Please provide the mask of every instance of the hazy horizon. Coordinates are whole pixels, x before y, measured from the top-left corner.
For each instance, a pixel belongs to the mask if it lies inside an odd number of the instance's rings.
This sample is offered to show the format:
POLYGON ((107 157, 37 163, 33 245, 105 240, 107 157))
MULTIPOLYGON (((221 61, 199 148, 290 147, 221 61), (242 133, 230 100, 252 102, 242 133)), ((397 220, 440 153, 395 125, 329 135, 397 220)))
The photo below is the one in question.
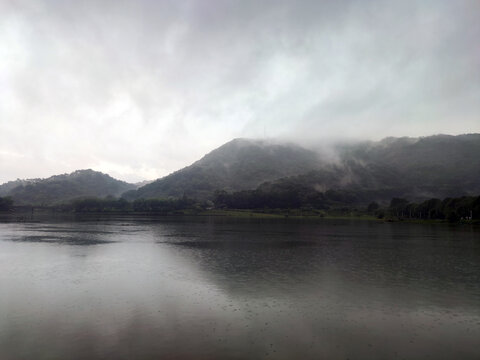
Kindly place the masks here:
POLYGON ((235 138, 278 138, 305 143, 335 139, 378 140, 387 137, 414 137, 444 134, 480 133, 480 52, 477 42, 480 37, 480 3, 476 1, 428 1, 422 2, 372 1, 234 1, 206 0, 138 2, 90 1, 68 3, 52 0, 33 2, 0 0, 0 147, 0 184, 18 178, 40 178, 90 168, 129 182, 157 179, 192 163, 210 151, 235 138))

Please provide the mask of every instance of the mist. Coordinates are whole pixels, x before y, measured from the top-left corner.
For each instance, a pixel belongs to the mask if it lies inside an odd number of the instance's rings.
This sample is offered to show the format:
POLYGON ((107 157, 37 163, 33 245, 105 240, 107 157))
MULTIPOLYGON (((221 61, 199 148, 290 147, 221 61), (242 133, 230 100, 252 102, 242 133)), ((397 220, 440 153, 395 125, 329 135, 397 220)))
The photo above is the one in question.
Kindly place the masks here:
POLYGON ((44 177, 90 167, 129 182, 158 178, 189 164, 232 138, 278 138, 310 144, 325 143, 337 140, 380 139, 387 136, 421 136, 440 133, 453 134, 480 132, 480 53, 478 49, 480 4, 476 1, 425 1, 421 2, 347 1, 328 2, 310 1, 139 1, 135 2, 89 1, 67 3, 60 1, 0 1, 0 38, 0 183, 18 178, 44 177))

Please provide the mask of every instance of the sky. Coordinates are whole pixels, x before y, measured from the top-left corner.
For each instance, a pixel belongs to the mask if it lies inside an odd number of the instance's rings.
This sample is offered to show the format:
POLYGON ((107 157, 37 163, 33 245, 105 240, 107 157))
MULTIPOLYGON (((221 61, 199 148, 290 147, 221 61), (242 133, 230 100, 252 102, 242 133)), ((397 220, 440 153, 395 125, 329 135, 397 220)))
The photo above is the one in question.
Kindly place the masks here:
POLYGON ((234 138, 282 138, 297 141, 321 142, 336 139, 380 139, 387 136, 420 136, 480 132, 480 1, 450 0, 387 1, 367 0, 347 1, 287 0, 132 0, 56 1, 0 0, 0 183, 19 178, 38 178, 90 168, 130 182, 159 178, 190 164, 215 148, 234 138))

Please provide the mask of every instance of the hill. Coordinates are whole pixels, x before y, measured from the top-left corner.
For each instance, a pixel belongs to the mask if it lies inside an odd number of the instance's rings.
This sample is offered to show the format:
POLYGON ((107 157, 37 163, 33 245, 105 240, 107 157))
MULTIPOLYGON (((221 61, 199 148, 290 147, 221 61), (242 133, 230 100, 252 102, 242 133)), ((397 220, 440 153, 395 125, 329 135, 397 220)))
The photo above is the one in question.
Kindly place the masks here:
POLYGON ((124 192, 135 188, 135 185, 114 179, 108 175, 88 169, 89 170, 79 170, 69 174, 56 175, 45 179, 23 180, 19 180, 2 185, 7 191, 2 195, 11 197, 14 201, 16 205, 32 204, 37 205, 48 205, 65 202, 80 197, 104 197, 109 195, 118 196, 124 192), (12 183, 19 185, 12 187, 12 183))
POLYGON ((211 152, 192 165, 138 189, 124 194, 126 199, 180 197, 184 195, 199 199, 212 199, 215 191, 222 190, 228 193, 257 189, 263 193, 273 192, 282 193, 296 192, 323 193, 329 191, 330 198, 336 199, 340 202, 361 203, 372 201, 388 202, 392 197, 405 197, 417 201, 434 197, 454 197, 466 195, 476 195, 480 193, 480 134, 469 134, 456 136, 440 135, 418 138, 387 138, 378 142, 369 141, 338 144, 331 149, 337 155, 328 157, 297 145, 244 139, 236 139, 211 152), (323 158, 337 159, 326 162, 323 158))
POLYGON ((136 191, 131 191, 123 195, 126 199, 180 197, 184 195, 198 199, 209 199, 216 190, 235 191, 250 189, 257 187, 263 182, 300 174, 319 167, 320 163, 318 155, 314 152, 293 144, 279 143, 259 140, 239 139, 234 139, 206 155, 200 160, 189 166, 140 188, 136 191))

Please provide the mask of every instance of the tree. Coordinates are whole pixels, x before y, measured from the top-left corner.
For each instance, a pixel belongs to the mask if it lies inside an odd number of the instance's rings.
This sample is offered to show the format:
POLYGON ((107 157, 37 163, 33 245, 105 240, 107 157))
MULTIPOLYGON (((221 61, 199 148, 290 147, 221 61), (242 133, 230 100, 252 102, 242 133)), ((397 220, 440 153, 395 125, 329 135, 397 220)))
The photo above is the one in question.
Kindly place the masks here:
POLYGON ((9 197, 0 197, 0 211, 8 211, 12 209, 13 205, 13 200, 9 197))
POLYGON ((393 216, 394 213, 397 217, 403 217, 403 216, 406 211, 407 205, 409 204, 408 200, 401 198, 392 198, 390 204, 390 210, 393 216))
POLYGON ((372 202, 368 205, 367 210, 369 212, 373 212, 379 209, 379 204, 376 202, 374 201, 372 202))

